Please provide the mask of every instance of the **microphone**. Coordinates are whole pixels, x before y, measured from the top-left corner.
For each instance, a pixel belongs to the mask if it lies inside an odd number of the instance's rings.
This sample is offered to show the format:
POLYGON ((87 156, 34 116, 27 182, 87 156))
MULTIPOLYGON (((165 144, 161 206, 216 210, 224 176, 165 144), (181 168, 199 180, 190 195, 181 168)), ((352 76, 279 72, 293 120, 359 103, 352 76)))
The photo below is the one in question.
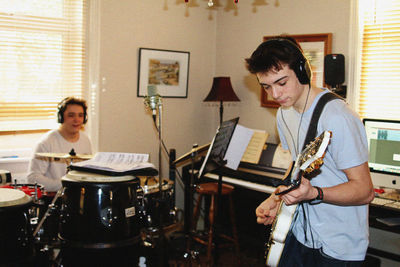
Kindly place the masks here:
POLYGON ((148 85, 147 90, 147 96, 145 96, 145 105, 152 110, 153 119, 155 120, 156 113, 157 109, 157 105, 158 106, 162 104, 161 100, 161 96, 157 93, 157 89, 155 85, 148 85))

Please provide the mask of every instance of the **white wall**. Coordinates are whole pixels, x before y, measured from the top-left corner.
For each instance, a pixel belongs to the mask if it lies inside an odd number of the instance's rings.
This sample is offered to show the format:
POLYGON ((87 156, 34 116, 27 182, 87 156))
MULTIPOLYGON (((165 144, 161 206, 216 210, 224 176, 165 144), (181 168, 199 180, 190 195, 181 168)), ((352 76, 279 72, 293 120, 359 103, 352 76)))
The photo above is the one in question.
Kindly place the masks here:
POLYGON ((254 1, 240 1, 235 5, 233 0, 218 1, 222 6, 215 11, 208 11, 206 1, 189 1, 189 3, 198 3, 197 7, 186 7, 185 1, 131 0, 101 0, 101 48, 100 77, 106 82, 100 96, 100 151, 150 152, 153 163, 158 164, 158 147, 157 136, 152 124, 151 116, 145 110, 142 98, 136 98, 138 54, 139 47, 189 51, 190 57, 189 90, 187 99, 163 99, 163 126, 164 139, 168 147, 176 147, 178 156, 190 150, 193 143, 204 144, 210 141, 218 124, 218 106, 201 102, 210 90, 213 76, 227 75, 231 76, 233 87, 242 102, 225 104, 224 119, 240 116, 240 123, 248 127, 267 130, 270 134, 270 141, 278 142, 275 127, 275 109, 268 109, 260 106, 260 89, 254 76, 250 75, 245 68, 244 61, 261 41, 263 36, 285 33, 292 34, 333 33, 332 52, 348 54, 347 46, 350 3, 346 0, 285 0, 267 1, 268 5, 253 7, 254 1))
POLYGON ((218 118, 216 108, 205 106, 202 102, 211 87, 212 78, 215 71, 216 45, 216 20, 207 20, 208 12, 204 7, 187 8, 183 1, 179 5, 177 1, 139 0, 125 0, 121 1, 109 0, 101 0, 101 19, 100 72, 101 80, 107 81, 100 91, 100 151, 109 151, 150 153, 151 161, 158 166, 158 138, 149 112, 145 109, 142 98, 137 97, 138 61, 138 51, 140 47, 184 51, 190 52, 190 60, 188 98, 163 98, 163 138, 168 148, 176 148, 178 156, 190 150, 193 143, 204 144, 210 141, 217 125, 218 118))
MULTIPOLYGON (((99 151, 107 151, 149 153, 153 163, 158 167, 158 138, 152 122, 151 115, 145 109, 142 98, 137 98, 138 51, 139 47, 185 51, 190 52, 190 61, 188 97, 183 99, 171 98, 163 98, 163 138, 168 148, 176 148, 178 157, 191 149, 193 143, 204 144, 211 141, 219 122, 218 105, 208 104, 202 102, 209 91, 214 76, 227 75, 231 77, 233 88, 242 102, 225 104, 224 119, 240 116, 240 124, 251 128, 267 130, 270 134, 269 142, 278 142, 275 127, 275 109, 264 108, 260 106, 260 89, 254 76, 250 75, 245 68, 244 61, 261 41, 263 36, 285 33, 292 34, 333 33, 332 52, 343 53, 348 58, 348 42, 350 7, 350 0, 266 0, 267 5, 257 6, 254 11, 253 0, 240 0, 237 5, 231 0, 213 0, 223 5, 213 12, 207 9, 207 0, 189 0, 190 5, 197 3, 198 7, 187 7, 183 0, 97 0, 100 11, 99 78, 100 83, 99 94, 100 103, 99 112, 99 151)), ((31 137, 27 135, 9 136, 0 136, 0 149, 5 148, 33 146, 38 138, 37 134, 31 137)), ((166 159, 162 170, 166 177, 166 159)))

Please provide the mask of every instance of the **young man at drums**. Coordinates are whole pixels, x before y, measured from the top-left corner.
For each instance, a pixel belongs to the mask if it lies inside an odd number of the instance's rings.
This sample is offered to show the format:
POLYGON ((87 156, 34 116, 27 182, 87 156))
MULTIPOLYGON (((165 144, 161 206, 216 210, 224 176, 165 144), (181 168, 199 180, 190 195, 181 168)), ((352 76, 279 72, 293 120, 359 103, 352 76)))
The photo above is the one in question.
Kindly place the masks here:
POLYGON ((60 153, 69 154, 72 150, 77 154, 92 154, 91 142, 86 134, 81 130, 87 121, 87 108, 86 101, 73 97, 67 97, 58 104, 58 121, 61 125, 58 129, 52 130, 45 134, 36 146, 34 150, 34 155, 29 164, 28 183, 37 183, 43 185, 46 191, 50 192, 54 192, 61 188, 61 178, 66 174, 67 168, 67 162, 57 159, 38 157, 36 153, 60 153))
MULTIPOLYGON (((257 223, 268 225, 273 222, 277 213, 279 200, 283 200, 288 206, 299 202, 278 266, 361 266, 368 246, 368 204, 374 197, 373 187, 368 166, 368 151, 365 130, 357 114, 350 109, 342 99, 335 99, 326 104, 318 121, 316 137, 326 130, 332 132, 332 137, 318 175, 310 180, 303 177, 299 187, 285 194, 278 196, 272 194, 256 208, 257 223)), ((277 110, 277 126, 280 139, 283 147, 290 150, 293 160, 301 151, 314 109, 321 96, 328 93, 328 89, 318 88, 311 85, 311 69, 299 45, 293 38, 283 36, 263 42, 246 61, 248 70, 257 77, 258 81, 265 91, 282 106, 277 110)), ((277 191, 283 192, 287 187, 282 185, 277 191)))

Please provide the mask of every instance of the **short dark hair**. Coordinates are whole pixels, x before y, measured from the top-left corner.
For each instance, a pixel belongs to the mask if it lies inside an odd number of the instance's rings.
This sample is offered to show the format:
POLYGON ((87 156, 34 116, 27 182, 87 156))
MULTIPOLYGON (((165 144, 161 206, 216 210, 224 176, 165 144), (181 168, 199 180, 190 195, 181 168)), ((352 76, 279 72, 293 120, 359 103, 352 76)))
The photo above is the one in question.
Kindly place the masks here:
POLYGON ((294 70, 296 62, 298 61, 300 57, 305 58, 302 54, 302 50, 300 46, 294 38, 289 36, 284 35, 280 35, 270 39, 269 39, 260 44, 257 48, 252 54, 250 58, 245 59, 247 64, 246 66, 249 71, 254 74, 257 73, 270 71, 271 69, 275 69, 279 70, 282 69, 282 64, 287 64, 290 68, 294 70))
POLYGON ((73 104, 78 105, 82 107, 84 112, 84 124, 86 123, 88 118, 87 115, 87 105, 85 100, 83 99, 78 98, 74 97, 65 97, 58 105, 58 121, 59 123, 63 123, 64 121, 64 113, 67 108, 68 105, 72 105, 73 104))

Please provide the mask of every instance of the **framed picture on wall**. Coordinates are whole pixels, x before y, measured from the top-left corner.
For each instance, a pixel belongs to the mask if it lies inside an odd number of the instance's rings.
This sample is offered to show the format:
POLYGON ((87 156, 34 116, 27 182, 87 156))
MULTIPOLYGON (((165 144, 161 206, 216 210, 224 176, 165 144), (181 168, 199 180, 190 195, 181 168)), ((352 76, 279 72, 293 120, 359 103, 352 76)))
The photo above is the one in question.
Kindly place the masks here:
MULTIPOLYGON (((309 61, 311 66, 312 72, 312 78, 311 83, 318 87, 325 87, 324 76, 324 56, 331 53, 332 33, 322 33, 320 34, 288 35, 294 38, 298 42, 302 48, 305 56, 309 61)), ((271 107, 275 108, 279 107, 279 103, 273 100, 271 96, 268 95, 265 90, 261 89, 261 105, 264 107, 271 107)), ((276 36, 264 36, 263 39, 265 41, 271 39, 276 38, 276 36)))
POLYGON ((190 52, 145 48, 139 48, 138 80, 137 97, 145 97, 148 93, 148 85, 155 85, 158 94, 163 97, 178 98, 186 98, 188 91, 189 60, 190 56, 190 52))

